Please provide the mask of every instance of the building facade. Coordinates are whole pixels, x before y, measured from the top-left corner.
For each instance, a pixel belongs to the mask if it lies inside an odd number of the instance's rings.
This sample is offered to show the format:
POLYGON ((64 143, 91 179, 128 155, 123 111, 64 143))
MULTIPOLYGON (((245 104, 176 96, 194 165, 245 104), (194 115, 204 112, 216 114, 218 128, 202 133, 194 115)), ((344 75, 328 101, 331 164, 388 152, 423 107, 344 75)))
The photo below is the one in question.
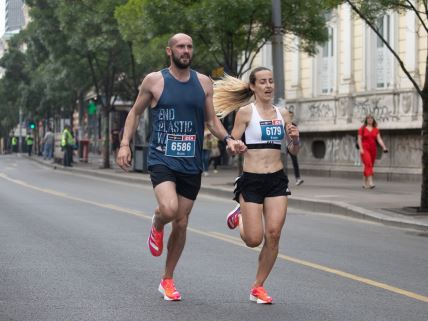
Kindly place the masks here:
MULTIPOLYGON (((388 155, 378 152, 376 175, 385 176, 390 179, 403 178, 419 180, 421 175, 422 139, 421 135, 422 119, 422 102, 412 84, 402 70, 390 51, 375 33, 360 19, 354 16, 349 5, 343 5, 328 15, 328 27, 329 39, 319 50, 318 54, 313 57, 299 51, 299 38, 285 37, 286 48, 284 52, 285 76, 286 108, 293 111, 301 133, 303 144, 299 157, 299 161, 303 170, 338 176, 361 175, 359 152, 356 148, 357 131, 366 115, 371 114, 377 120, 383 140, 389 149, 388 155)), ((427 52, 427 35, 420 29, 414 12, 401 13, 391 12, 377 20, 380 32, 402 59, 407 69, 418 84, 423 85, 427 52)), ((266 45, 261 52, 257 63, 268 67, 272 65, 270 45, 266 45)))
POLYGON ((4 24, 5 22, 4 29, 5 35, 12 35, 18 33, 25 26, 24 7, 24 0, 5 0, 5 7, 4 24))
MULTIPOLYGON (((24 29, 29 20, 28 15, 28 6, 26 6, 23 0, 2 0, 0 3, 0 58, 2 57, 7 49, 7 40, 11 37, 16 34, 21 30, 24 29)), ((0 67, 0 78, 4 75, 4 70, 0 67)))

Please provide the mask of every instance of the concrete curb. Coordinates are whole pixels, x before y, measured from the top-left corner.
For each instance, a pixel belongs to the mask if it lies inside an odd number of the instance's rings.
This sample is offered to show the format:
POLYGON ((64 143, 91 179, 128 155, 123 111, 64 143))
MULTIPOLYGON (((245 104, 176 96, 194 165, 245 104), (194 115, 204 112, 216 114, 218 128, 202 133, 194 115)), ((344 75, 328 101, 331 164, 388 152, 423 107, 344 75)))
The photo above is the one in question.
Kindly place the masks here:
MULTIPOLYGON (((408 217, 401 215, 392 216, 373 211, 343 202, 335 201, 331 201, 315 200, 307 198, 290 196, 289 201, 289 207, 319 213, 340 215, 358 218, 379 222, 384 224, 402 227, 414 228, 424 230, 428 230, 428 223, 420 222, 416 220, 412 217, 408 217)), ((61 165, 50 163, 50 164, 36 158, 29 158, 42 165, 56 170, 60 170, 66 172, 73 172, 92 176, 96 177, 112 179, 129 183, 130 182, 138 184, 151 184, 150 178, 141 176, 140 177, 124 173, 122 174, 109 173, 90 169, 77 168, 75 167, 65 168, 61 165)), ((232 199, 233 195, 233 187, 229 188, 225 188, 220 186, 216 186, 202 185, 200 191, 202 193, 224 198, 232 199)))

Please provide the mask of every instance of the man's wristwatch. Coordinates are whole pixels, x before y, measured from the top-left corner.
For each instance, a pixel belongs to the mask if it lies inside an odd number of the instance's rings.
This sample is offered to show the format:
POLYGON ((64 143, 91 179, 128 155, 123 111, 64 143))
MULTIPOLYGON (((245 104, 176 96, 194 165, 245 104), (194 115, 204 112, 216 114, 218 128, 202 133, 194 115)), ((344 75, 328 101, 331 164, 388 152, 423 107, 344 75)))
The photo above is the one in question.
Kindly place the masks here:
POLYGON ((231 139, 236 140, 229 134, 227 135, 223 138, 223 141, 226 146, 227 144, 227 140, 231 139))

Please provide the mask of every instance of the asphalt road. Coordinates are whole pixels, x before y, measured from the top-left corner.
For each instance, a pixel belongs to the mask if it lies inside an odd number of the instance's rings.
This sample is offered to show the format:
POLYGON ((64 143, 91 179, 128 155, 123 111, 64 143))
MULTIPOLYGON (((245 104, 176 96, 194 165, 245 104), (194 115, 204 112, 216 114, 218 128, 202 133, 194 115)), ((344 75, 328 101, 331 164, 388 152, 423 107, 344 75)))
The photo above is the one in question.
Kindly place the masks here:
POLYGON ((274 269, 265 285, 275 303, 269 307, 248 302, 249 289, 254 277, 259 249, 246 249, 237 232, 226 229, 225 214, 235 205, 231 200, 200 194, 191 216, 186 247, 175 274, 176 285, 183 298, 182 302, 165 302, 157 291, 166 254, 158 258, 151 257, 146 247, 146 241, 155 204, 151 187, 52 170, 25 159, 10 155, 0 157, 0 321, 121 320, 276 320, 305 321, 316 320, 359 321, 428 320, 428 233, 415 230, 398 228, 344 217, 306 212, 291 207, 281 241, 280 254, 274 269))

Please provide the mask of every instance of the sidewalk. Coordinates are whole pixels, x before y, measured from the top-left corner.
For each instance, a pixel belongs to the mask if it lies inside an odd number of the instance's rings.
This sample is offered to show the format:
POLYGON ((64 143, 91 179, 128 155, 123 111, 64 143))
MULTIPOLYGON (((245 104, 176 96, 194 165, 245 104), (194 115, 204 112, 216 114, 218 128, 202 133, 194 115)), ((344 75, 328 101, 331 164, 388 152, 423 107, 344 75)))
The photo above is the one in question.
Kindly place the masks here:
MULTIPOLYGON (((368 190, 362 188, 362 179, 308 176, 303 177, 305 183, 295 187, 293 174, 289 172, 290 182, 289 186, 292 194, 289 198, 289 207, 299 209, 323 213, 337 214, 363 218, 382 222, 388 224, 411 227, 428 230, 428 215, 418 215, 414 209, 420 202, 420 182, 390 182, 382 180, 375 180, 376 188, 368 190)), ((148 173, 130 172, 126 173, 114 164, 111 169, 100 169, 101 159, 95 155, 90 158, 88 163, 76 162, 72 168, 65 168, 61 165, 45 161, 41 157, 33 156, 33 160, 50 167, 71 172, 75 172, 125 181, 131 181, 151 184, 148 173)), ((220 168, 216 175, 211 170, 208 176, 202 176, 201 192, 213 195, 232 199, 233 183, 237 173, 237 168, 220 168)))

